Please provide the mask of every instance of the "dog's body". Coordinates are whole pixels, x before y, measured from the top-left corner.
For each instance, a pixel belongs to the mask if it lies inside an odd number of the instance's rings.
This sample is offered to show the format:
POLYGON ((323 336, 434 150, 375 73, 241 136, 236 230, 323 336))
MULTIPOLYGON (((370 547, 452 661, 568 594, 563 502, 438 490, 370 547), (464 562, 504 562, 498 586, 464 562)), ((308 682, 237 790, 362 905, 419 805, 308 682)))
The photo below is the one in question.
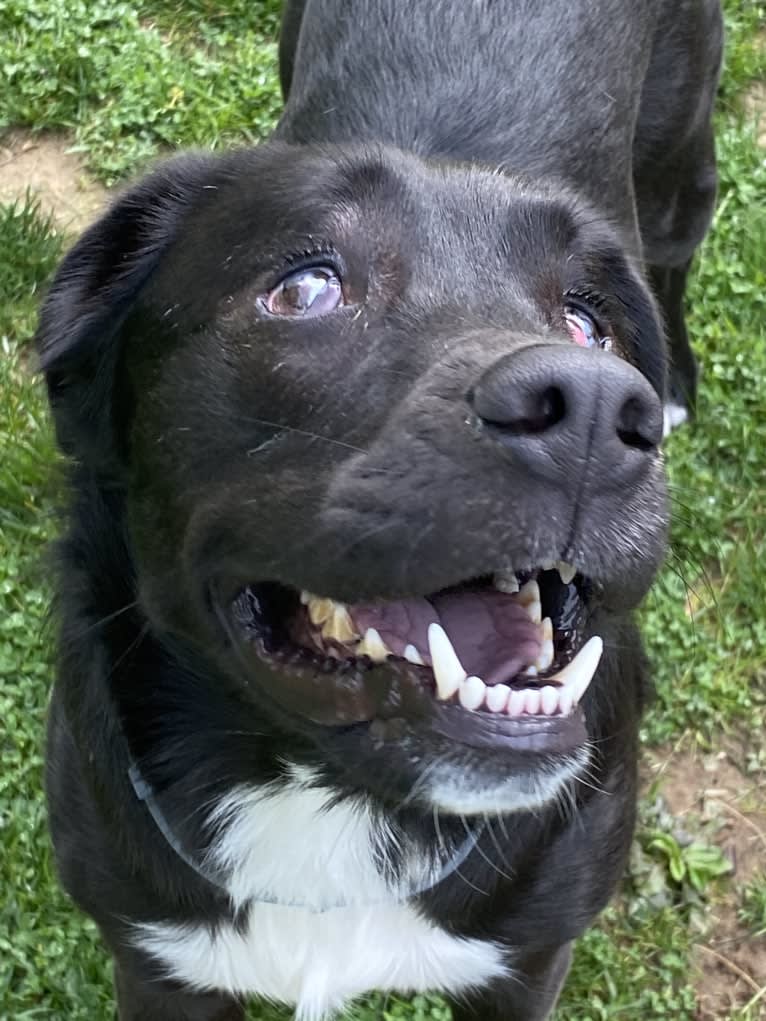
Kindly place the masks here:
POLYGON ((709 222, 715 184, 710 113, 720 57, 720 11, 712 0, 532 4, 312 0, 287 6, 280 54, 287 105, 274 140, 251 152, 177 159, 127 193, 70 253, 45 305, 39 339, 61 446, 76 459, 68 533, 59 550, 60 669, 50 713, 48 788, 54 842, 64 885, 98 924, 114 956, 121 1021, 240 1021, 248 993, 294 1004, 302 1021, 318 1019, 367 989, 439 990, 452 998, 458 1021, 541 1021, 550 1014, 567 971, 571 944, 608 900, 623 868, 633 826, 637 729, 647 680, 631 614, 663 556, 667 515, 659 442, 668 369, 656 306, 636 267, 643 254, 667 320, 675 362, 673 399, 693 400, 694 374, 681 309, 686 267, 709 222), (509 590, 519 583, 552 613, 554 666, 604 655, 578 689, 526 679, 543 646, 509 590), (466 661, 458 694, 444 695, 437 639, 413 623, 428 606, 466 661), (344 632, 347 623, 388 643, 388 660, 344 632), (325 640, 328 613, 341 629, 325 640))

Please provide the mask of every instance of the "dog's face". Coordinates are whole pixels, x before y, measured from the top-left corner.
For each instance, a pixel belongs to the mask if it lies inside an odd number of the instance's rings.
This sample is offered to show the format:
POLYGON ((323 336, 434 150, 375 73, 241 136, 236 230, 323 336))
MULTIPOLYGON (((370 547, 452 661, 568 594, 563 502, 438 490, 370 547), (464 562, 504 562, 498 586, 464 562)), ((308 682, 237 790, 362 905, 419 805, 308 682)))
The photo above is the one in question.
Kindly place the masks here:
POLYGON ((127 492, 128 528, 143 606, 154 630, 183 637, 220 668, 222 696, 241 700, 244 721, 256 717, 288 737, 294 760, 320 770, 344 788, 458 812, 509 811, 542 802, 588 760, 588 741, 599 737, 599 705, 622 698, 614 648, 621 617, 643 597, 664 552, 666 517, 660 441, 664 346, 653 302, 610 229, 568 195, 541 192, 492 172, 431 166, 391 150, 307 150, 271 145, 221 158, 176 160, 126 196, 75 247, 55 283, 42 318, 41 347, 62 445, 127 492))

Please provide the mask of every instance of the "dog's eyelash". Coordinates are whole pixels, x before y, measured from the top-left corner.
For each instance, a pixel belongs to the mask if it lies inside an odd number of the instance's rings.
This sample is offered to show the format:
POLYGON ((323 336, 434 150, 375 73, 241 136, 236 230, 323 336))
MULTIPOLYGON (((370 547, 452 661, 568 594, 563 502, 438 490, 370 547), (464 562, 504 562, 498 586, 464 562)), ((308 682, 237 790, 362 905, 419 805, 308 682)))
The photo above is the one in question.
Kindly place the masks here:
POLYGON ((290 253, 284 257, 284 261, 285 267, 291 269, 312 259, 321 257, 334 259, 338 258, 337 253, 331 244, 324 242, 310 245, 300 250, 290 253))
POLYGON ((585 287, 576 287, 568 290, 564 296, 566 300, 572 299, 576 301, 580 300, 589 308, 597 312, 602 311, 608 311, 609 305, 608 299, 605 295, 585 287))

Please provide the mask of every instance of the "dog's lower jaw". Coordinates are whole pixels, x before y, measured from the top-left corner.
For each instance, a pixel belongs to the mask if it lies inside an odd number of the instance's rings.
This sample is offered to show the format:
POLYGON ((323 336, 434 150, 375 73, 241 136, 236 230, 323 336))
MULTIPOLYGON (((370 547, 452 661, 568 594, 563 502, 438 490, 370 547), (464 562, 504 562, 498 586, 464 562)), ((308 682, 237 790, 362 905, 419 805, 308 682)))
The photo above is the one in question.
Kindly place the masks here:
POLYGON ((429 771, 429 776, 436 778, 423 785, 423 796, 438 812, 462 816, 506 815, 527 811, 535 811, 567 796, 566 789, 587 769, 590 759, 587 746, 582 746, 564 758, 553 760, 547 765, 539 765, 529 773, 515 773, 491 786, 481 786, 472 781, 470 772, 453 763, 429 771))

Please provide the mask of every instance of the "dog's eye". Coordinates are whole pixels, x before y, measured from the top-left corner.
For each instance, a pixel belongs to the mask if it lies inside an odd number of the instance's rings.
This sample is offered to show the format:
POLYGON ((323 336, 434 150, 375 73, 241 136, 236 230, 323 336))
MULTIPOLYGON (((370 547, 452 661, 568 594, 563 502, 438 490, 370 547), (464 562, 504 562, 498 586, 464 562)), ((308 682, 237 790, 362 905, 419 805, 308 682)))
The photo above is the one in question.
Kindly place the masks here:
POLYGON ((324 315, 336 309, 343 301, 342 285, 338 276, 331 267, 312 267, 292 272, 265 296, 264 303, 269 313, 276 316, 299 317, 311 317, 324 315))
POLYGON ((603 336, 595 322, 588 314, 573 306, 568 306, 563 310, 568 331, 573 341, 580 346, 588 348, 598 346, 608 350, 611 346, 611 339, 603 336))

